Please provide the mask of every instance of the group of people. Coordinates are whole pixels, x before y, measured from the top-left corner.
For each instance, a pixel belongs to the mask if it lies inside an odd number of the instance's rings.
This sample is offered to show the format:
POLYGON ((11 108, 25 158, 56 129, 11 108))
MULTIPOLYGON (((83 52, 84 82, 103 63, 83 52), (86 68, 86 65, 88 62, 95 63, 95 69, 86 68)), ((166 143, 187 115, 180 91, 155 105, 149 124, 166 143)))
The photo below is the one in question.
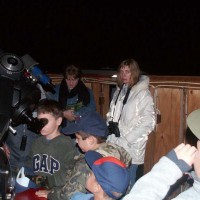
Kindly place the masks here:
MULTIPOLYGON (((194 164, 198 182, 200 165, 197 159, 199 159, 200 143, 197 148, 182 144, 160 160, 149 173, 141 178, 136 183, 136 175, 138 167, 144 163, 145 151, 148 135, 154 130, 155 122, 155 112, 153 99, 149 90, 149 77, 141 71, 137 62, 132 59, 128 59, 121 62, 118 68, 117 86, 110 103, 110 107, 105 120, 97 113, 93 94, 91 89, 87 88, 81 80, 81 70, 75 66, 71 65, 66 68, 63 79, 60 84, 56 85, 54 94, 47 93, 45 98, 38 103, 36 111, 38 120, 42 120, 45 124, 37 137, 30 141, 23 158, 23 162, 18 162, 18 159, 13 160, 11 167, 16 170, 24 166, 28 176, 38 185, 36 186, 44 188, 36 192, 37 196, 46 198, 51 200, 62 199, 82 200, 125 199, 160 199, 164 198, 170 186, 185 172, 194 164), (171 170, 175 176, 172 177, 167 170, 171 170), (158 178, 155 174, 163 173, 158 178)), ((20 144, 16 144, 15 148, 9 147, 9 141, 5 142, 5 151, 10 159, 16 157, 20 144)), ((26 129, 25 125, 21 125, 25 131, 17 131, 18 137, 22 138, 25 133, 26 129)), ((28 133, 25 134, 29 137, 28 133)))

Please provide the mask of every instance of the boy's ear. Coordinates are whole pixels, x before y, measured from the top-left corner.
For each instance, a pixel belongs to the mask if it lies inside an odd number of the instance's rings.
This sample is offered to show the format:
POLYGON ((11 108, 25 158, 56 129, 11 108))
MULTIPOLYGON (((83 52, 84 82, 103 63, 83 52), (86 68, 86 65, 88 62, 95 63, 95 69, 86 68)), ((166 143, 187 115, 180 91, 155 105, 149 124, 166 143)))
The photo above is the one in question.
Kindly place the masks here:
POLYGON ((57 123, 59 127, 60 126, 62 122, 62 117, 60 117, 57 119, 57 123))
POLYGON ((88 138, 88 142, 90 145, 94 144, 96 138, 95 137, 91 135, 91 136, 88 137, 87 140, 88 138))

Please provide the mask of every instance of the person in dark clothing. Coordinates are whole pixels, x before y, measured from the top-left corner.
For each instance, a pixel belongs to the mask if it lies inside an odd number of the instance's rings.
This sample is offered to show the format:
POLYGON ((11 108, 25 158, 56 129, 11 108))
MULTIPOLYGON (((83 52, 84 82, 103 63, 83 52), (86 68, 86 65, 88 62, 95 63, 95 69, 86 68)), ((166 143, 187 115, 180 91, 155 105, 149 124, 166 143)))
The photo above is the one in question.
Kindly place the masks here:
POLYGON ((91 111, 95 111, 96 109, 93 93, 91 89, 87 88, 85 84, 82 82, 81 77, 82 72, 79 68, 73 65, 69 65, 71 66, 67 66, 64 73, 64 77, 60 84, 56 85, 55 88, 55 94, 48 94, 47 98, 50 98, 55 100, 59 102, 64 111, 63 113, 64 117, 66 120, 62 122, 62 127, 68 126, 72 123, 76 122, 76 120, 78 120, 86 113, 91 111))

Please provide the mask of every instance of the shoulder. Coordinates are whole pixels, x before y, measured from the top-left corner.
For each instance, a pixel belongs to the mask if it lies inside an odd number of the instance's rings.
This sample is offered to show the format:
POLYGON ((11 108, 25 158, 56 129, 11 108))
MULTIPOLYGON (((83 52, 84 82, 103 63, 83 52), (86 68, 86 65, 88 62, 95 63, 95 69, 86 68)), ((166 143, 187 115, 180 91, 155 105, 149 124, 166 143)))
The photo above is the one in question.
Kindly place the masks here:
POLYGON ((45 142, 46 138, 44 136, 40 136, 34 140, 31 147, 32 150, 37 149, 35 150, 41 149, 39 148, 45 146, 45 142))
POLYGON ((152 99, 152 97, 151 93, 149 89, 149 77, 148 80, 144 80, 146 79, 139 81, 136 85, 135 84, 132 88, 130 92, 130 98, 133 98, 133 100, 146 99, 152 99))
POLYGON ((149 76, 145 75, 141 75, 139 80, 139 84, 141 82, 146 82, 144 83, 149 84, 150 80, 149 76))
POLYGON ((60 88, 60 84, 56 84, 58 85, 55 85, 54 90, 55 92, 54 93, 50 92, 46 92, 46 97, 47 99, 51 99, 58 100, 58 97, 60 88))
MULTIPOLYGON (((55 138, 57 141, 58 142, 61 144, 66 145, 66 144, 71 145, 72 144, 72 140, 70 136, 64 135, 62 134, 55 138)), ((68 148, 70 148, 69 146, 68 148)))
POLYGON ((61 84, 60 83, 54 86, 56 87, 54 88, 55 90, 55 94, 58 94, 60 89, 61 84))
POLYGON ((131 90, 131 91, 144 90, 149 89, 149 81, 150 81, 149 77, 145 75, 141 75, 139 80, 136 85, 133 86, 131 90))
POLYGON ((42 136, 39 136, 39 137, 35 139, 34 143, 42 142, 42 141, 46 140, 44 136, 40 135, 42 136))
POLYGON ((55 85, 55 88, 58 89, 60 88, 61 83, 59 83, 55 85))
POLYGON ((108 142, 104 143, 96 150, 96 151, 103 155, 104 156, 112 156, 118 159, 123 161, 124 162, 128 165, 129 165, 131 160, 131 156, 129 154, 124 148, 112 143, 108 142))
POLYGON ((81 155, 75 156, 74 160, 75 158, 75 163, 74 168, 76 171, 83 172, 84 174, 84 172, 88 173, 88 170, 89 168, 85 160, 85 159, 84 155, 80 154, 81 155))

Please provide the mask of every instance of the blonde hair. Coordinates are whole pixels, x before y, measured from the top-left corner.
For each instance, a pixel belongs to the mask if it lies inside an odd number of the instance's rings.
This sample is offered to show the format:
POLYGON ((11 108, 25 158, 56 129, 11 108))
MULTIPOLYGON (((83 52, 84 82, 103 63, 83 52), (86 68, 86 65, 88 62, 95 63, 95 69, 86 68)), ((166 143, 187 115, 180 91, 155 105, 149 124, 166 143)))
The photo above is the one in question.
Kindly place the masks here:
POLYGON ((139 80, 140 74, 141 76, 141 71, 139 66, 137 62, 133 59, 129 59, 122 61, 119 66, 117 72, 118 73, 117 78, 117 83, 119 87, 123 84, 123 83, 120 76, 120 69, 125 68, 123 67, 127 67, 129 68, 131 73, 130 84, 129 86, 131 87, 136 84, 139 80))

